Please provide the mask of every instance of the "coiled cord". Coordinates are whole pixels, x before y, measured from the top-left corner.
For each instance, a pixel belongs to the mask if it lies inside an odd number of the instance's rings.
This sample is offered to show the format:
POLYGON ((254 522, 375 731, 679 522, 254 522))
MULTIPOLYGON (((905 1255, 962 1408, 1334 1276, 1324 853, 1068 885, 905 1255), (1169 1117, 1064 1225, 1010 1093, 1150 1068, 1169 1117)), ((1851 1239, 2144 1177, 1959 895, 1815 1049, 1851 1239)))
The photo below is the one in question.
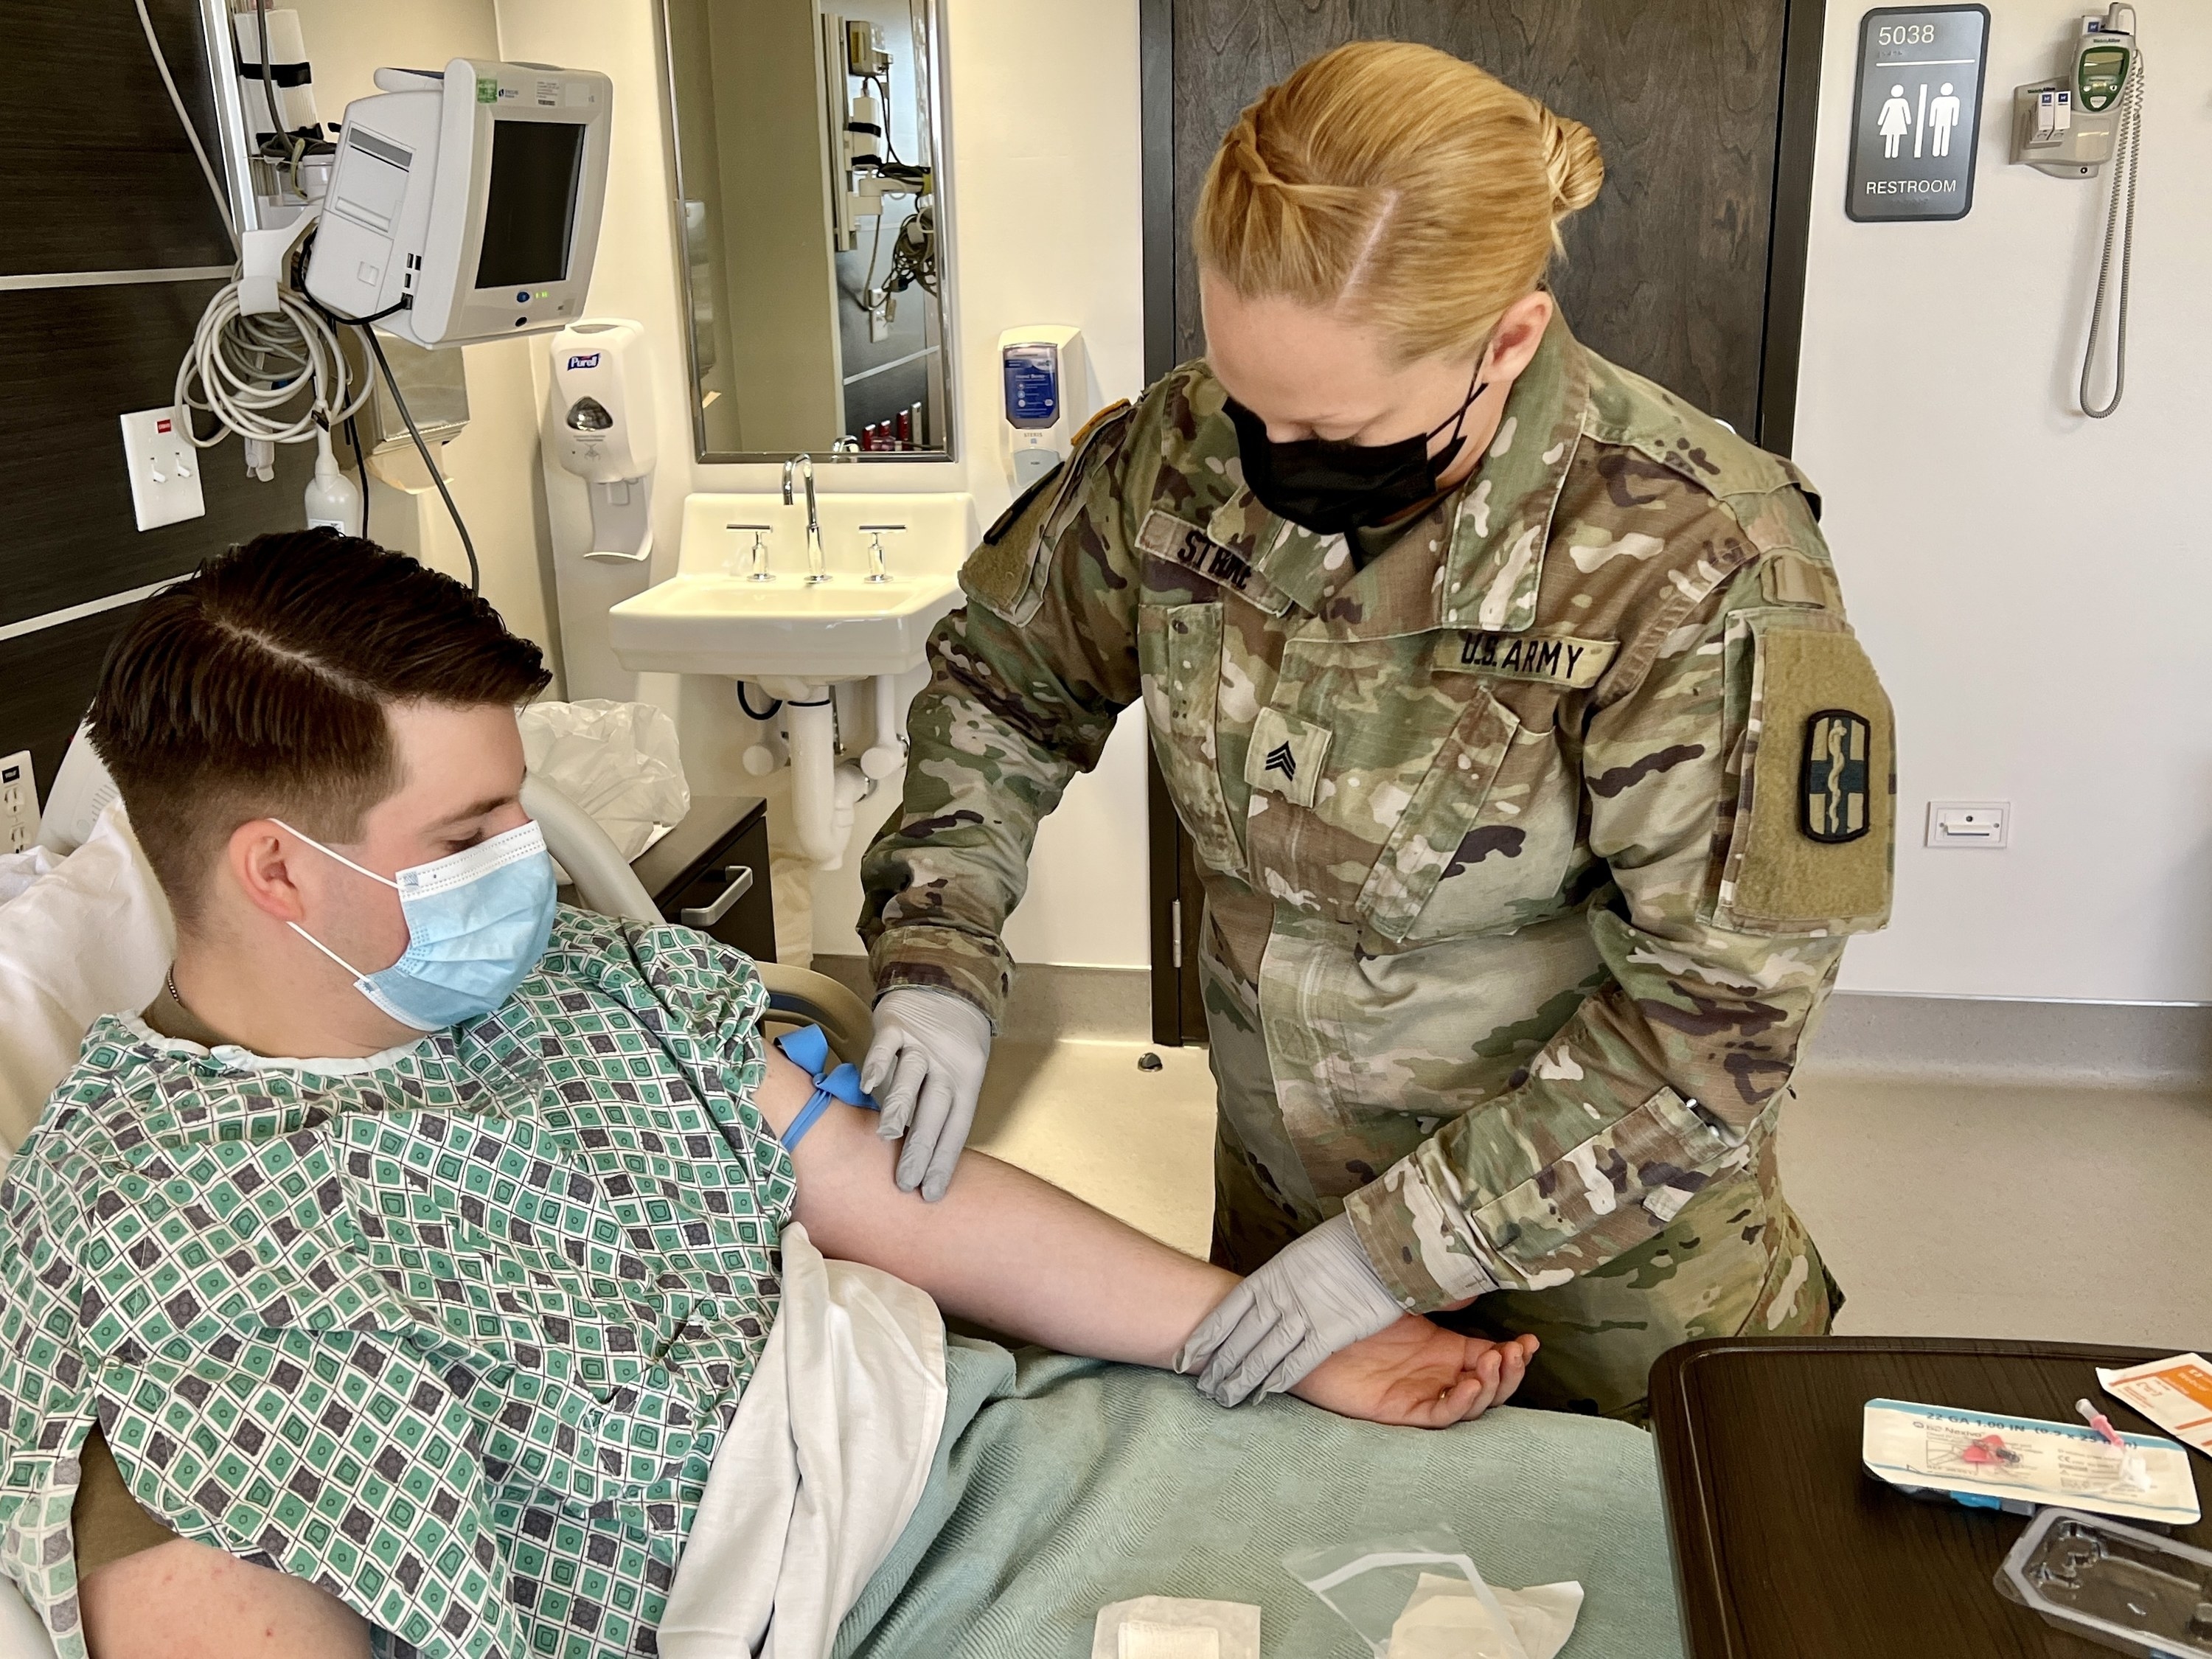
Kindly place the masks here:
POLYGON ((246 441, 271 444, 311 441, 319 428, 335 428, 359 412, 372 394, 374 381, 364 374, 357 389, 335 329, 312 306, 287 288, 278 287, 276 313, 247 315, 240 309, 240 283, 234 279, 217 290, 201 317, 191 346, 179 365, 173 400, 181 411, 202 410, 214 416, 216 429, 204 437, 190 418, 182 422, 190 441, 200 448, 212 447, 233 431, 246 441))
POLYGON ((2142 57, 2137 50, 2124 96, 2123 110, 2116 125, 2112 185, 2097 285, 2079 386, 2081 410, 2090 418, 2103 419, 2118 409, 2124 392, 2133 226, 2141 149, 2140 133, 2144 76, 2142 57), (2120 274, 2118 291, 2113 380, 2111 398, 2100 407, 2091 401, 2090 384, 2102 323, 2116 232, 2120 232, 2120 274), (2125 202, 2124 223, 2120 220, 2124 189, 2125 202))

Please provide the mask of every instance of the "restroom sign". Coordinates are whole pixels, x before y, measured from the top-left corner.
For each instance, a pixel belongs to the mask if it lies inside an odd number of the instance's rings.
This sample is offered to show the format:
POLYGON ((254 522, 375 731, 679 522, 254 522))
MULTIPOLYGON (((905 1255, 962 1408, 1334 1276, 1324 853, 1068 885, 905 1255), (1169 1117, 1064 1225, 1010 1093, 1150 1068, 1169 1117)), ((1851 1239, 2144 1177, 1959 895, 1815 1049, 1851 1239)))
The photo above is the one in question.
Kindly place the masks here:
POLYGON ((1989 11, 1981 4, 1876 9, 1865 13, 1861 27, 1846 212, 1855 221, 1943 221, 1960 219, 1971 210, 1989 23, 1989 11))

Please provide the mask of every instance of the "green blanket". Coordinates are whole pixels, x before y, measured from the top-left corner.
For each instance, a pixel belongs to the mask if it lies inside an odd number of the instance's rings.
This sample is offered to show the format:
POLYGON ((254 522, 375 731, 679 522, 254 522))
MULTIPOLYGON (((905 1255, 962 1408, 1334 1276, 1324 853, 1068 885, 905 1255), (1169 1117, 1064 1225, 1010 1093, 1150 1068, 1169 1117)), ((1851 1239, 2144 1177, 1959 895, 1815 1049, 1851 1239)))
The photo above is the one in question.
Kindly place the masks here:
POLYGON ((1576 1578, 1588 1595, 1565 1659, 1674 1659, 1680 1647, 1652 1447, 1644 1432, 1613 1422, 1508 1408, 1448 1431, 1388 1429, 1342 1419, 1286 1398, 1224 1412, 1170 1374, 951 1338, 947 1353, 951 1401, 934 1468, 915 1516, 840 1630, 837 1659, 1088 1659, 1098 1607, 1143 1594, 1237 1601, 1261 1607, 1264 1659, 1366 1659, 1365 1644, 1279 1565, 1291 1552, 1448 1524, 1493 1584, 1512 1587, 1576 1578))

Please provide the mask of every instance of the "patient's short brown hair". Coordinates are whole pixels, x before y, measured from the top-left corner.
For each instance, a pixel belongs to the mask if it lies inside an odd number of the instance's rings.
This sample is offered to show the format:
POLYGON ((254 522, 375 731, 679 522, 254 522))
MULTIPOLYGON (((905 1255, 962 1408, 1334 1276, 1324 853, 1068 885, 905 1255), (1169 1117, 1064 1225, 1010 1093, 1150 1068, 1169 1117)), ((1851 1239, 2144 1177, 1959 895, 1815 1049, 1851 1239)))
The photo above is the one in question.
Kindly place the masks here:
POLYGON ((538 646, 510 632, 489 605, 450 578, 371 542, 325 529, 265 535, 206 562, 192 577, 149 599, 109 652, 88 720, 93 743, 118 784, 135 831, 180 922, 196 917, 216 855, 238 826, 259 817, 278 816, 324 840, 343 844, 358 838, 363 815, 399 785, 385 705, 422 701, 458 707, 525 703, 550 682, 538 646))

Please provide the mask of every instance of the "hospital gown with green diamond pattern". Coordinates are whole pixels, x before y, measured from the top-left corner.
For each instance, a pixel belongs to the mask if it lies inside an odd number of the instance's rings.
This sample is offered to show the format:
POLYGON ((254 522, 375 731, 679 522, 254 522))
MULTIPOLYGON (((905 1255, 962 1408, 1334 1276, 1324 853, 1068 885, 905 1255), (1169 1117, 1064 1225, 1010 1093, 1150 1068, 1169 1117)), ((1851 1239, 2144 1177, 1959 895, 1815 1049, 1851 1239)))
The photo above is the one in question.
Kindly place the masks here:
POLYGON ((776 1315, 778 1240, 795 1191, 790 1160, 751 1103, 765 1066, 757 1028, 765 994, 746 957, 690 930, 638 926, 563 909, 541 963, 495 1012, 362 1061, 274 1061, 160 1037, 133 1017, 103 1018, 0 1185, 1 1568, 43 1613, 63 1659, 83 1659, 70 1521, 84 1435, 97 1419, 137 1499, 183 1536, 322 1584, 373 1623, 380 1653, 513 1658, 647 1653, 714 1454, 776 1315))

